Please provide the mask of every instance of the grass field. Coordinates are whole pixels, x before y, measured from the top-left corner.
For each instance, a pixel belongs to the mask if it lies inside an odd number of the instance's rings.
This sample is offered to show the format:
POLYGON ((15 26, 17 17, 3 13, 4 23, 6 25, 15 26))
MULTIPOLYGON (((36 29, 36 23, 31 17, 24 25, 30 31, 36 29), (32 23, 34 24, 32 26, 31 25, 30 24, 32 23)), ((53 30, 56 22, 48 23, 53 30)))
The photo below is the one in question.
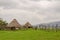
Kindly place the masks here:
POLYGON ((60 40, 60 31, 56 32, 55 31, 51 31, 47 32, 49 31, 39 30, 26 30, 22 31, 24 30, 21 30, 17 31, 0 31, 0 40, 60 40))

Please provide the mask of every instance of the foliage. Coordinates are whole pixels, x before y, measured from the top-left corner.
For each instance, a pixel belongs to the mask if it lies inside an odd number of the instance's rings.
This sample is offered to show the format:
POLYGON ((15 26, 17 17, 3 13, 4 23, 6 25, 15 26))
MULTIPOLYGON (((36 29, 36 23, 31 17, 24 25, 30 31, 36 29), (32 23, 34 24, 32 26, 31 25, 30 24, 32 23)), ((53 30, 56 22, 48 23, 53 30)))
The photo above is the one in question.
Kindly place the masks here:
POLYGON ((0 20, 0 26, 7 25, 7 22, 2 20, 1 18, 0 20))
POLYGON ((0 28, 1 30, 4 26, 5 28, 8 23, 5 21, 1 19, 0 20, 0 28))

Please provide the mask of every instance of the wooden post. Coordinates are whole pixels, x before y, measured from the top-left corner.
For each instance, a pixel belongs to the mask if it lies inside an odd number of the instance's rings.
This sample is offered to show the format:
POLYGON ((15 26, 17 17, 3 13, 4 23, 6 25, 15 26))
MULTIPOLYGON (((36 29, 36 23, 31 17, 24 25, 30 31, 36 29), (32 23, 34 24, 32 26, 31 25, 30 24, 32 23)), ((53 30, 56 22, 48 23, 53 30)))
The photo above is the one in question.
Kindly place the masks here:
POLYGON ((55 28, 57 33, 58 28, 58 24, 57 23, 55 28))

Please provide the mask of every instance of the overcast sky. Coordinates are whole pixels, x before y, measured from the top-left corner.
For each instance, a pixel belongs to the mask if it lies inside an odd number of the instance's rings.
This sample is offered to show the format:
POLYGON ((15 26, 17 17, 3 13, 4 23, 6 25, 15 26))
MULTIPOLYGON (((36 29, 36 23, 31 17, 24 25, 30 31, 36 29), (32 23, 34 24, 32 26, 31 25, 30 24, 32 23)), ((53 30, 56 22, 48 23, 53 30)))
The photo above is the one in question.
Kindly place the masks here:
POLYGON ((32 24, 37 24, 51 22, 56 21, 60 21, 60 1, 58 0, 59 1, 55 0, 0 0, 0 18, 2 18, 8 22, 8 23, 14 19, 17 19, 20 24, 24 24, 28 21, 32 24))

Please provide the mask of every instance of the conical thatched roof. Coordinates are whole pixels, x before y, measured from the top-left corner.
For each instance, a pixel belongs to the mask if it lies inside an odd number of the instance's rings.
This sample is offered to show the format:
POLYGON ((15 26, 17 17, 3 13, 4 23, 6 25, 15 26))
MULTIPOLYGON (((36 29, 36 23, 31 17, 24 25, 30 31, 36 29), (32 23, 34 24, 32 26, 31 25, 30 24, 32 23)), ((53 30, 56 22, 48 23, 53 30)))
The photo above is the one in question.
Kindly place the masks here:
POLYGON ((20 27, 21 26, 17 21, 16 19, 13 19, 12 22, 7 25, 9 27, 20 27))
POLYGON ((32 25, 28 22, 23 26, 26 27, 32 27, 32 25))

